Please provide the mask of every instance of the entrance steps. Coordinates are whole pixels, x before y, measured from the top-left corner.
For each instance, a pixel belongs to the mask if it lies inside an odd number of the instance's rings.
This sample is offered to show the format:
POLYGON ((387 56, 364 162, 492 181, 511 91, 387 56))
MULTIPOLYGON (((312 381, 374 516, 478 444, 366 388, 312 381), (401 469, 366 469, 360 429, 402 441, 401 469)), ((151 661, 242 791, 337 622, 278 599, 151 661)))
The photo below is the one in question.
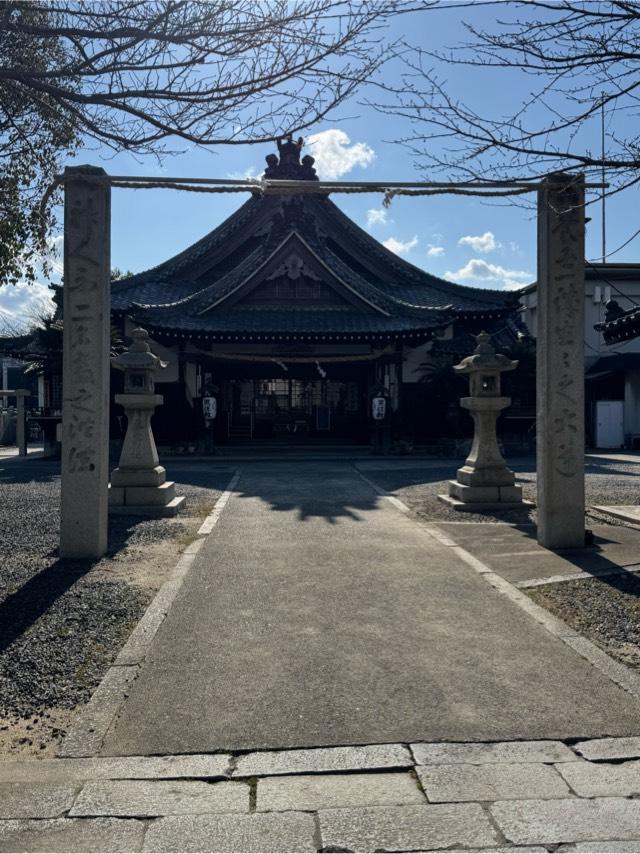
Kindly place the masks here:
POLYGON ((250 425, 231 425, 229 433, 229 438, 237 440, 250 440, 252 437, 252 430, 250 425))

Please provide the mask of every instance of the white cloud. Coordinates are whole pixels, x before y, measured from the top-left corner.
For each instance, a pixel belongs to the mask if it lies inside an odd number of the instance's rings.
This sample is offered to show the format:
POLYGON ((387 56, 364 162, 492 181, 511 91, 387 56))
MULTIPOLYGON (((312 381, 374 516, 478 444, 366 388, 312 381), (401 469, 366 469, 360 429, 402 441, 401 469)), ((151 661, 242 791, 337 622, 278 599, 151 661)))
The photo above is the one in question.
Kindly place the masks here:
POLYGON ((458 244, 461 245, 467 245, 477 252, 488 253, 495 250, 502 245, 496 241, 495 236, 492 231, 486 231, 483 235, 475 236, 467 235, 459 239, 458 244))
POLYGON ((226 177, 233 180, 260 180, 264 171, 258 170, 254 166, 250 166, 243 171, 228 173, 226 177))
POLYGON ((534 277, 529 271, 511 270, 498 265, 492 264, 481 258, 473 258, 457 271, 448 271, 444 274, 444 278, 457 282, 472 281, 496 284, 507 290, 517 289, 532 281, 534 277))
POLYGON ((52 299, 51 290, 44 284, 37 282, 30 284, 26 282, 20 282, 15 285, 5 285, 0 287, 0 327, 5 326, 10 330, 23 330, 30 326, 36 318, 44 314, 49 314, 55 307, 52 299))
POLYGON ((320 178, 330 180, 338 178, 359 166, 365 168, 375 159, 375 153, 369 145, 363 142, 351 143, 349 136, 344 131, 337 129, 331 129, 311 135, 305 139, 305 146, 315 159, 315 168, 320 178))
POLYGON ((386 224, 388 222, 386 209, 381 208, 375 208, 367 210, 367 226, 370 228, 376 225, 386 224))
POLYGON ((429 243, 429 247, 427 251, 427 255, 431 257, 439 257, 443 256, 445 251, 444 247, 436 245, 430 244, 429 243))
POLYGON ((418 239, 416 235, 411 239, 404 242, 392 237, 382 242, 384 246, 391 251, 397 254, 404 254, 410 252, 418 243, 418 239))

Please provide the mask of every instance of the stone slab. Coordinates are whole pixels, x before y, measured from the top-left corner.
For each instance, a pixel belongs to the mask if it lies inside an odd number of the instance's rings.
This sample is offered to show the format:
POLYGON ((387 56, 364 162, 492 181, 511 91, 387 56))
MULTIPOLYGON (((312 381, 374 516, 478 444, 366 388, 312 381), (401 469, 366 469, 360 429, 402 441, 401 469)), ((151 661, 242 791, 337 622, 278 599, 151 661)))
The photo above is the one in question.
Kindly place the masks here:
POLYGON ((449 481, 449 495, 461 501, 481 503, 488 502, 497 502, 501 500, 500 494, 498 486, 471 486, 453 481, 449 481))
POLYGON ((499 839, 487 816, 478 804, 437 805, 328 810, 319 812, 320 832, 324 849, 344 850, 356 852, 389 851, 423 851, 448 848, 455 849, 467 847, 473 850, 497 844, 499 839))
POLYGON ((138 666, 111 666, 87 704, 76 716, 71 727, 58 750, 58 757, 81 757, 92 756, 98 753, 106 733, 121 706, 138 674, 138 666))
POLYGON ((315 827, 313 817, 304 813, 283 813, 279 814, 254 814, 247 816, 186 816, 163 818, 153 822, 146 834, 144 852, 313 852, 317 850, 314 838, 315 827))
POLYGON ((562 845, 555 849, 559 852, 576 852, 576 854, 610 854, 624 854, 627 852, 640 852, 640 839, 636 840, 618 841, 588 842, 580 842, 562 845))
POLYGON ((120 852, 141 851, 146 824, 140 821, 109 818, 85 819, 64 819, 41 820, 0 821, 0 852, 120 852))
POLYGON ((175 516, 182 508, 186 500, 185 496, 177 496, 165 505, 159 504, 150 504, 146 505, 140 504, 126 504, 123 506, 114 505, 110 507, 109 512, 115 515, 125 515, 164 518, 175 516))
POLYGON ((481 487, 484 486, 512 486, 515 482, 515 473, 502 464, 493 467, 481 468, 465 465, 458 469, 456 474, 458 482, 464 485, 481 487))
POLYGON ((153 505, 157 504, 164 505, 169 504, 175 497, 175 481, 167 481, 157 486, 142 486, 138 485, 124 487, 125 505, 153 505))
POLYGON ((156 779, 203 778, 209 779, 226 776, 230 763, 230 756, 226 754, 200 755, 190 755, 154 757, 106 757, 102 758, 30 760, 22 761, 12 760, 0 761, 0 782, 40 782, 44 783, 118 779, 156 779))
POLYGON ((37 783, 22 784, 18 783, 1 783, 0 788, 0 819, 41 818, 54 818, 58 817, 71 808, 80 786, 72 785, 37 783))
POLYGON ((163 483, 166 478, 166 471, 163 466, 159 465, 150 469, 146 468, 142 469, 130 469, 118 467, 111 474, 111 484, 116 487, 139 486, 145 485, 150 486, 157 486, 163 483))
POLYGON ((584 761, 559 765, 558 770, 578 796, 587 798, 600 797, 625 797, 640 794, 640 761, 635 760, 616 764, 592 763, 584 761))
POLYGON ((411 748, 417 764, 428 765, 474 764, 496 763, 500 764, 515 763, 552 763, 576 761, 577 757, 566 745, 559 741, 516 741, 512 742, 480 743, 412 743, 411 748))
POLYGON ((614 838, 632 840, 640 838, 640 801, 620 798, 601 798, 590 800, 568 798, 556 800, 532 800, 496 802, 490 806, 491 813, 507 839, 515 844, 550 844, 583 841, 610 840, 614 838))
POLYGON ((636 505, 594 505, 594 509, 601 511, 615 517, 634 524, 640 524, 640 506, 636 505))
POLYGON ((223 782, 210 784, 198 781, 146 780, 122 781, 100 781, 87 783, 81 791, 70 813, 73 816, 98 816, 103 815, 126 816, 154 816, 213 813, 249 812, 249 787, 242 782, 223 782))
POLYGON ((238 757, 232 776, 243 777, 314 773, 338 771, 372 770, 386 768, 412 767, 414 763, 407 747, 399 744, 358 746, 251 753, 238 757))
POLYGON ((317 810, 361 806, 417 804, 425 803, 425 799, 414 778, 409 772, 394 773, 334 775, 304 775, 289 777, 285 776, 259 779, 257 789, 257 811, 317 810))
MULTIPOLYGON (((572 797, 569 788, 553 767, 547 765, 532 763, 518 764, 453 765, 419 766, 416 770, 428 800, 433 803, 442 802, 489 801, 513 799, 554 798, 572 797)), ((575 763, 568 763, 570 767, 575 763)))
POLYGON ((486 512, 496 510, 508 510, 535 506, 532 502, 524 500, 520 501, 493 501, 473 502, 461 501, 448 495, 438 494, 438 499, 456 511, 478 513, 486 512))
POLYGON ((593 739, 579 742, 574 745, 574 749, 587 760, 607 760, 631 758, 640 758, 640 736, 629 736, 631 737, 609 738, 593 739))

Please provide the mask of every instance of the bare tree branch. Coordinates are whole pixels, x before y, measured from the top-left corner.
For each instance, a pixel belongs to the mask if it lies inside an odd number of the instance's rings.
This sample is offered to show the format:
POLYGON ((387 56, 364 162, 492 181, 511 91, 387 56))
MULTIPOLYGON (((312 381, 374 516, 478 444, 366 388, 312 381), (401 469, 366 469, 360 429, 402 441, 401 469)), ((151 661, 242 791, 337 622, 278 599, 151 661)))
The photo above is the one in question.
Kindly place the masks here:
MULTIPOLYGON (((481 21, 491 19, 495 25, 490 29, 466 22, 466 43, 450 49, 429 51, 404 45, 404 73, 401 85, 387 90, 372 106, 409 121, 413 131, 401 140, 415 157, 420 169, 473 178, 500 179, 535 177, 553 170, 578 168, 594 179, 604 167, 613 193, 637 183, 640 173, 640 132, 637 120, 640 114, 640 3, 635 0, 549 0, 507 0, 483 4, 495 14, 483 13, 481 21), (490 69, 487 86, 496 88, 496 69, 510 70, 503 87, 507 91, 517 72, 531 77, 536 85, 522 104, 506 114, 501 90, 496 91, 495 109, 490 112, 458 98, 441 73, 447 65, 468 65, 476 75, 490 69), (599 147, 599 124, 603 108, 607 122, 605 153, 599 147)), ((429 11, 442 10, 448 5, 440 3, 429 11)))
MULTIPOLYGON (((0 282, 16 281, 29 266, 29 248, 38 242, 37 202, 64 155, 74 151, 81 143, 91 139, 116 151, 163 154, 176 151, 185 143, 209 146, 260 143, 310 127, 374 76, 393 48, 384 42, 384 27, 389 17, 414 8, 407 0, 141 0, 4 0, 0 5, 0 282)), ((51 227, 51 206, 46 213, 51 227)))

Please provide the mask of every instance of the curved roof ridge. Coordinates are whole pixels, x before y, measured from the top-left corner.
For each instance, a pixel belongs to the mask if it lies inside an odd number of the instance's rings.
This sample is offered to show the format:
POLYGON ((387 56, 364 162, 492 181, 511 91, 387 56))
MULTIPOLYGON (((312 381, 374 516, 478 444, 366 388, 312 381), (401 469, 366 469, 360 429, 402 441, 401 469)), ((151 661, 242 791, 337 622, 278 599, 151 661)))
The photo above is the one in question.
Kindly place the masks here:
POLYGON ((128 277, 116 280, 111 285, 118 290, 122 290, 121 285, 137 284, 136 280, 148 278, 153 274, 157 274, 163 272, 176 271, 186 264, 192 262, 214 246, 219 238, 228 236, 228 232, 234 230, 234 226, 239 227, 246 214, 250 213, 250 208, 255 207, 263 200, 255 193, 234 212, 209 232, 176 255, 154 266, 128 277))
POLYGON ((242 260, 238 265, 215 281, 179 299, 167 302, 154 302, 144 303, 133 299, 128 305, 143 309, 162 308, 171 308, 193 302, 200 298, 205 294, 213 289, 217 289, 224 285, 229 280, 233 281, 238 274, 244 274, 245 270, 253 265, 258 257, 263 253, 262 247, 257 247, 242 260))
POLYGON ((346 214, 328 197, 314 197, 314 202, 320 202, 319 208, 326 217, 330 216, 334 219, 340 219, 345 228, 361 243, 365 245, 367 253, 371 251, 380 256, 392 267, 397 268, 401 273, 410 272, 417 280, 428 279, 431 287, 441 290, 445 293, 450 294, 452 290, 472 293, 485 297, 504 297, 504 303, 516 302, 518 298, 514 292, 497 289, 465 285, 437 276, 415 265, 391 251, 360 226, 346 214), (331 214, 326 210, 330 204, 331 214))

